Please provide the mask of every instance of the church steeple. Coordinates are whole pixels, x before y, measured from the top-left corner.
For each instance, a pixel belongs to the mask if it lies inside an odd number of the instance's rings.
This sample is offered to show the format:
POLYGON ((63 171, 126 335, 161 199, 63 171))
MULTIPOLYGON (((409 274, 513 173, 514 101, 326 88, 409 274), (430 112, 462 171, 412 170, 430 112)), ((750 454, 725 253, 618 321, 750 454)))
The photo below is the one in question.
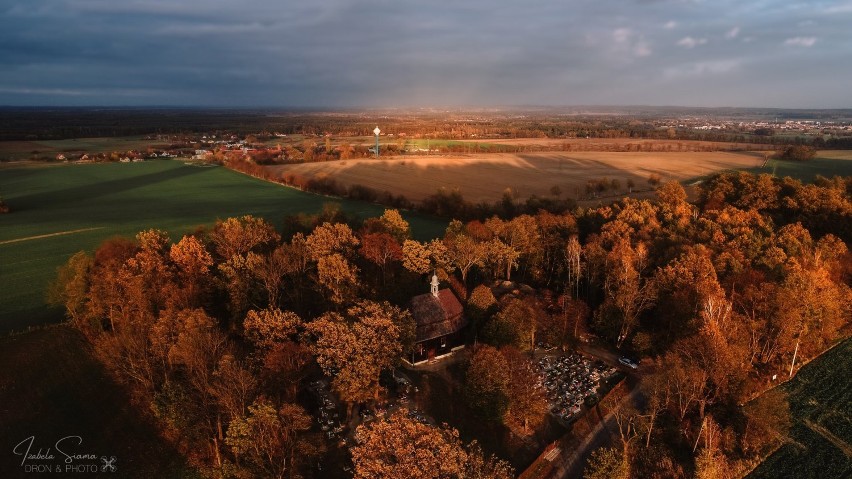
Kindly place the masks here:
POLYGON ((436 274, 433 274, 431 282, 431 293, 434 297, 438 298, 439 282, 438 278, 436 274))

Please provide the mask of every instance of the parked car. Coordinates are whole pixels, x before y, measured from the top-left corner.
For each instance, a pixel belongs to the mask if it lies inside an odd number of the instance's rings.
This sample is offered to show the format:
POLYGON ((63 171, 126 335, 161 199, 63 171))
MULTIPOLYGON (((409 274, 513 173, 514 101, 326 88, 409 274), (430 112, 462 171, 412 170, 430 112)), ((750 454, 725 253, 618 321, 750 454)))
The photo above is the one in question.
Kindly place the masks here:
POLYGON ((620 364, 621 364, 631 368, 635 370, 636 369, 638 368, 638 364, 626 357, 622 357, 618 360, 620 364))

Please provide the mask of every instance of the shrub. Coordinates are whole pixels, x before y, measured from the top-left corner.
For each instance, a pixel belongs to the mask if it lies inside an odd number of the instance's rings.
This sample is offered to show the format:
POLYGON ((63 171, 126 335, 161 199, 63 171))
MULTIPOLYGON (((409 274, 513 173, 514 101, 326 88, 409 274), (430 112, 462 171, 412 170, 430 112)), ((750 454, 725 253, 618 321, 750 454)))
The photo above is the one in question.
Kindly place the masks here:
POLYGON ((780 158, 782 159, 796 161, 807 161, 813 159, 816 154, 816 149, 810 146, 804 145, 788 145, 781 151, 780 158))

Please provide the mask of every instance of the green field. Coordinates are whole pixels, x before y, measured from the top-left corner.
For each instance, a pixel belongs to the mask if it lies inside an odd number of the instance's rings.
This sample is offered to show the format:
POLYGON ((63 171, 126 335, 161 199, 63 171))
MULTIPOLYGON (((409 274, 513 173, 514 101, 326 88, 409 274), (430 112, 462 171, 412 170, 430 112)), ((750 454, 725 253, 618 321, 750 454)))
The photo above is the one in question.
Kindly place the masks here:
POLYGON ((756 174, 765 173, 781 178, 788 176, 806 182, 813 182, 817 175, 829 178, 836 176, 852 176, 852 151, 840 151, 831 150, 827 151, 820 151, 814 159, 805 162, 770 159, 765 167, 753 168, 745 170, 756 174))
POLYGON ((748 479, 812 478, 817 479, 852 478, 852 386, 849 375, 852 370, 852 339, 848 339, 801 369, 795 378, 781 387, 788 395, 793 422, 789 436, 791 440, 768 458, 749 475, 748 479))
MULTIPOLYGON (((57 267, 75 252, 82 250, 92 251, 102 240, 114 235, 132 236, 143 229, 158 228, 169 232, 173 240, 201 225, 211 225, 218 219, 247 214, 261 216, 280 228, 285 216, 300 213, 318 213, 328 201, 340 202, 342 211, 364 217, 381 215, 384 207, 367 203, 323 197, 255 179, 220 167, 191 166, 175 160, 159 160, 140 163, 96 164, 0 169, 0 192, 12 210, 10 214, 0 215, 0 332, 57 321, 62 317, 61 311, 48 309, 44 304, 46 285, 53 279, 57 267)), ((442 235, 447 221, 407 213, 415 238, 424 239, 442 235)))

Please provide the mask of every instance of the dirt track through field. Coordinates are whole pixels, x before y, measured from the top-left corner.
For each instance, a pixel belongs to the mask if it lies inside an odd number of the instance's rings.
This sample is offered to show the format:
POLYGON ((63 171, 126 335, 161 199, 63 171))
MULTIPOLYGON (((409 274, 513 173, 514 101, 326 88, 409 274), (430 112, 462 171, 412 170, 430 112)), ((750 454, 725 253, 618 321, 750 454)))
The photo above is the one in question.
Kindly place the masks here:
POLYGON ((20 242, 39 239, 57 236, 73 234, 83 232, 97 230, 105 228, 103 227, 90 227, 92 228, 87 228, 57 232, 53 233, 46 234, 27 237, 8 240, 0 241, 0 245, 20 242))
POLYGON ((852 446, 851 446, 825 428, 807 419, 802 422, 810 429, 823 437, 844 453, 848 458, 852 458, 852 446))

